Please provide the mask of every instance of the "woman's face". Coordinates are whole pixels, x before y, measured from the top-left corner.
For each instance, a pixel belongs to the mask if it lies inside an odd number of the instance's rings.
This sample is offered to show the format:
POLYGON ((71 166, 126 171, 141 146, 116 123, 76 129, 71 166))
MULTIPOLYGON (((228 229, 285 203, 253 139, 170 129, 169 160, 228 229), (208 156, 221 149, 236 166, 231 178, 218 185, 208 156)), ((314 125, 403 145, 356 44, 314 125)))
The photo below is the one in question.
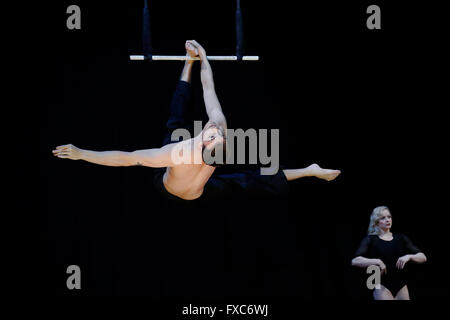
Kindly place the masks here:
POLYGON ((381 217, 378 221, 378 227, 384 231, 388 231, 391 228, 392 224, 392 218, 389 210, 384 209, 381 213, 381 217))

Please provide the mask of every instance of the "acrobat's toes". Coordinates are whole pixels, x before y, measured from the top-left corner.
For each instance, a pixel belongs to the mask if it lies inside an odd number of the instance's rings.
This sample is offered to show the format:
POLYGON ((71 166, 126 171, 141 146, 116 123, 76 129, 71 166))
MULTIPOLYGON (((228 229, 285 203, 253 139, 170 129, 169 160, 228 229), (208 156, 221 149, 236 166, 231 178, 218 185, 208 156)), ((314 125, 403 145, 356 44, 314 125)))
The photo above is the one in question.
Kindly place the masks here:
POLYGON ((324 169, 320 167, 320 166, 316 164, 313 164, 308 167, 310 171, 312 176, 314 176, 318 178, 323 179, 327 181, 331 181, 335 179, 339 176, 341 172, 340 170, 324 169))
POLYGON ((198 50, 193 44, 188 41, 186 41, 185 46, 187 54, 191 57, 197 57, 199 54, 198 50))
POLYGON ((326 171, 321 178, 326 180, 327 181, 331 181, 335 179, 340 175, 341 171, 339 170, 322 169, 325 171, 326 171))

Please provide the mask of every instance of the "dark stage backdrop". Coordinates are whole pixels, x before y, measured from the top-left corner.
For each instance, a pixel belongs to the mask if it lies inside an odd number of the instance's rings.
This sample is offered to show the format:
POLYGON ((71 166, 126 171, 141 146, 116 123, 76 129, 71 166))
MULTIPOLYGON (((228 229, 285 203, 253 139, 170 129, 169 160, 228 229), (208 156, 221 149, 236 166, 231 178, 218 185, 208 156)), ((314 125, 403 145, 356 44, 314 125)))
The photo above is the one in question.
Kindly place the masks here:
MULTIPOLYGON (((183 62, 129 62, 128 54, 141 54, 142 2, 61 1, 45 8, 46 29, 42 30, 42 58, 39 62, 39 109, 40 137, 39 224, 40 240, 37 249, 42 269, 40 295, 51 297, 137 297, 157 301, 179 299, 193 303, 199 301, 352 300, 365 301, 371 299, 363 273, 350 267, 351 257, 366 233, 371 211, 376 206, 387 205, 393 213, 393 231, 407 234, 428 256, 427 264, 411 267, 410 293, 413 299, 431 300, 443 297, 444 254, 442 241, 446 229, 441 220, 448 212, 438 205, 447 192, 436 183, 444 164, 441 157, 444 128, 440 126, 439 113, 443 105, 438 97, 446 86, 438 77, 442 71, 443 42, 431 18, 438 8, 377 2, 382 10, 382 30, 367 30, 366 23, 368 2, 324 1, 297 4, 289 1, 270 3, 242 1, 246 55, 260 55, 260 62, 211 62, 217 92, 230 128, 257 128, 280 129, 280 161, 291 168, 300 168, 315 162, 323 167, 340 169, 343 173, 332 183, 308 177, 292 182, 289 196, 269 199, 253 199, 241 194, 212 204, 194 203, 179 205, 163 202, 152 185, 153 169, 142 167, 109 167, 55 158, 51 152, 58 145, 70 143, 85 149, 129 151, 160 147, 171 96, 182 69, 183 62), (69 291, 66 286, 66 268, 74 263, 82 269, 82 289, 69 291), (65 10, 72 3, 81 7, 81 30, 67 30, 65 10), (419 13, 432 21, 420 25, 419 13)), ((149 1, 154 54, 184 54, 184 40, 194 39, 203 44, 209 55, 230 55, 235 53, 234 1, 201 1, 189 2, 149 1)), ((197 65, 193 73, 196 118, 206 120, 197 65)))

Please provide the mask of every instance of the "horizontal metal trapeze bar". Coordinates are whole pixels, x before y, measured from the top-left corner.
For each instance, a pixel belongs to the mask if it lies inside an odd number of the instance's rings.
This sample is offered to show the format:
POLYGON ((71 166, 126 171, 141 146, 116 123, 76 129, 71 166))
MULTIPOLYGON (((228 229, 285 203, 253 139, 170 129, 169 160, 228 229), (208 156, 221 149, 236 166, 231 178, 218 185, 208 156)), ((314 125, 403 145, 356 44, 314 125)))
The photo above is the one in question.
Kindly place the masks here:
MULTIPOLYGON (((198 57, 175 56, 169 55, 152 55, 152 60, 163 60, 170 61, 193 60, 200 60, 200 58, 198 57)), ((236 61, 238 60, 237 56, 207 56, 208 60, 225 61, 236 61)), ((242 60, 247 61, 257 61, 259 60, 259 56, 244 56, 243 55, 242 60)), ((145 57, 142 55, 130 55, 130 60, 145 60, 145 57)))

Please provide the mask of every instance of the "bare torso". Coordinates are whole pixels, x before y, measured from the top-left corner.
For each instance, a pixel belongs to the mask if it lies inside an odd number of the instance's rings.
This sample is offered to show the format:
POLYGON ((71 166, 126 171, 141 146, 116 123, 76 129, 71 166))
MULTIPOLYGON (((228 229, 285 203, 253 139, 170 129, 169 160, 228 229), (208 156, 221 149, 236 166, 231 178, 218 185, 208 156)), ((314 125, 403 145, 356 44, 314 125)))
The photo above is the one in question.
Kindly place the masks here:
MULTIPOLYGON (((194 164, 181 164, 167 168, 163 178, 163 182, 165 187, 168 192, 176 196, 185 200, 193 200, 199 198, 203 193, 204 187, 213 173, 215 169, 214 167, 207 165, 202 161, 199 161, 202 163, 194 164)), ((194 147, 195 140, 192 139, 185 141, 179 143, 184 145, 183 149, 192 147, 197 155, 197 159, 201 159, 201 150, 194 147)))

